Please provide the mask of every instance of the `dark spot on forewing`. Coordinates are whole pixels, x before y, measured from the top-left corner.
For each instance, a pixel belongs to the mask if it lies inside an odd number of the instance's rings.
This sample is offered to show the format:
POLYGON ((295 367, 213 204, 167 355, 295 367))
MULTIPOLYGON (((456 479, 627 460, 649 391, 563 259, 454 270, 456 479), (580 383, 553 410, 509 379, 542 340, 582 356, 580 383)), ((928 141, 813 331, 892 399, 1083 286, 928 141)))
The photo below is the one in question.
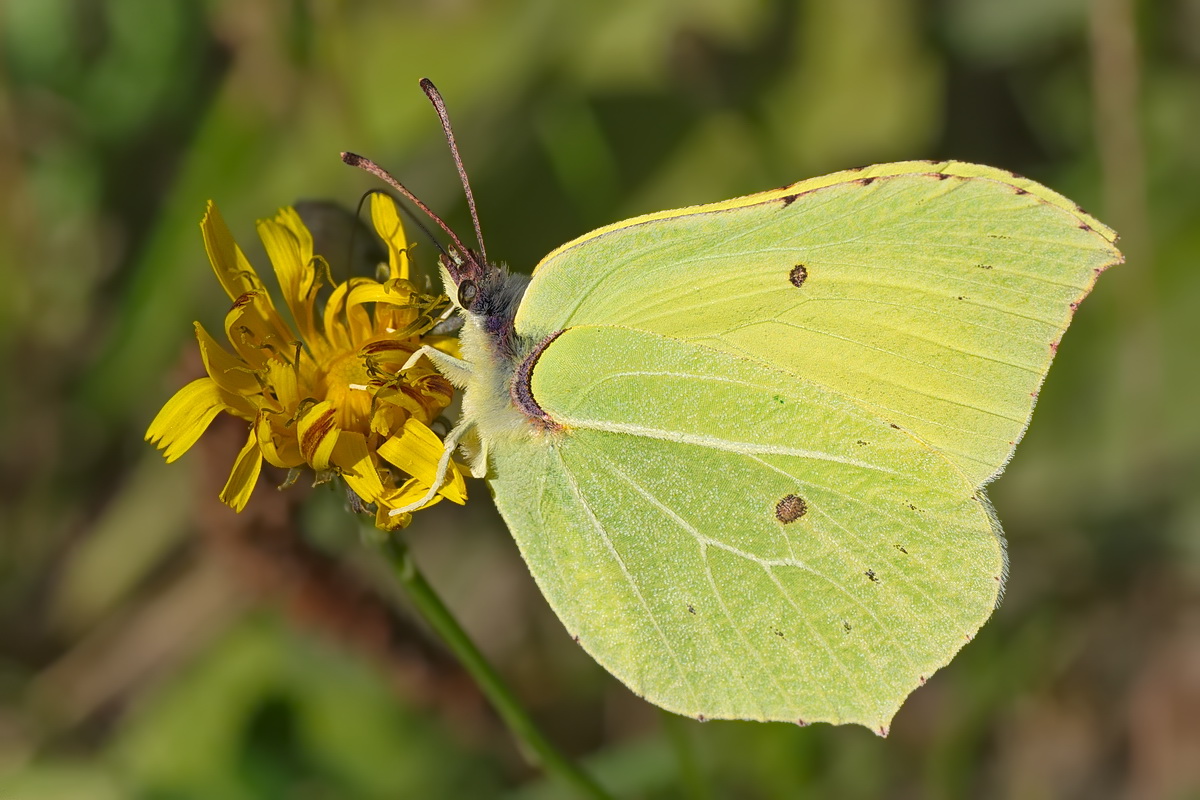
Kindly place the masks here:
POLYGON ((805 265, 798 264, 793 267, 789 273, 789 280, 794 286, 798 288, 802 286, 808 277, 808 271, 805 265))
POLYGON ((993 269, 993 265, 981 263, 976 265, 977 267, 982 269, 989 270, 993 269))
POLYGON ((851 624, 847 621, 843 620, 843 628, 845 633, 850 633, 852 629, 851 624))
POLYGON ((1028 194, 1028 191, 1020 187, 1015 187, 1015 193, 1018 195, 1023 195, 1028 194))
POLYGON ((783 207, 787 207, 797 199, 799 195, 797 194, 793 194, 791 195, 787 195, 781 198, 782 200, 783 207))
POLYGON ((775 510, 775 515, 778 520, 785 524, 794 522, 804 515, 807 511, 807 504, 801 497, 795 494, 789 494, 782 498, 777 504, 775 510))
POLYGON ((867 569, 864 574, 870 581, 874 583, 878 583, 879 579, 876 574, 872 569, 867 569))
POLYGON ((865 177, 856 180, 856 182, 863 186, 868 186, 877 179, 874 177, 865 177))

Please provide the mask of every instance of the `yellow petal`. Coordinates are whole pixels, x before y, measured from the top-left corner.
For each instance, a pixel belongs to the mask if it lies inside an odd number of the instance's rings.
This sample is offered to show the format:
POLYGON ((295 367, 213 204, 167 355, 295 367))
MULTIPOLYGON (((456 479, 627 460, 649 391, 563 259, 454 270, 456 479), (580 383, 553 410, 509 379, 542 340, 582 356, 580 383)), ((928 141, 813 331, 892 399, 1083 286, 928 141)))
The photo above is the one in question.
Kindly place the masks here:
POLYGON ((258 232, 273 267, 285 301, 302 338, 309 340, 315 339, 313 301, 314 272, 310 265, 311 251, 311 237, 308 237, 308 257, 304 254, 303 247, 294 230, 296 226, 304 228, 294 210, 288 208, 274 220, 260 220, 257 224, 258 232), (295 219, 286 215, 289 210, 295 219))
MULTIPOLYGON (((438 464, 444 449, 444 443, 428 426, 411 416, 406 422, 400 435, 391 437, 380 446, 378 450, 380 456, 421 482, 427 489, 434 481, 438 464)), ((458 504, 465 503, 466 493, 465 481, 456 464, 451 459, 443 486, 439 489, 439 494, 458 504)), ((389 498, 393 505, 399 506, 404 503, 396 503, 389 498)), ((420 493, 412 499, 419 499, 420 493)))
POLYGON ((358 351, 359 357, 364 359, 369 369, 388 375, 394 375, 399 372, 419 344, 411 341, 403 341, 387 338, 382 338, 370 341, 362 345, 358 351))
MULTIPOLYGON (((348 349, 351 345, 351 341, 346 314, 345 302, 350 290, 355 283, 364 279, 357 279, 353 278, 335 286, 325 304, 323 322, 324 333, 332 348, 340 350, 348 349)), ((360 308, 359 313, 366 315, 360 308)))
POLYGON ((375 396, 377 400, 400 408, 424 422, 430 421, 448 406, 453 396, 453 388, 444 377, 436 373, 414 376, 411 371, 405 375, 404 380, 397 385, 379 387, 375 396))
POLYGON ((255 424, 255 428, 260 448, 265 459, 273 465, 282 468, 293 468, 305 463, 295 436, 295 428, 286 428, 281 432, 276 427, 274 423, 278 415, 263 412, 259 414, 255 424))
MULTIPOLYGON (((384 504, 391 508, 400 508, 420 500, 428 492, 428 485, 414 478, 407 481, 385 498, 384 504)), ((443 495, 438 494, 418 509, 424 509, 436 504, 443 499, 443 495)), ((412 512, 408 512, 399 516, 410 516, 412 512)))
POLYGON ((390 437, 401 425, 408 415, 403 410, 386 403, 379 403, 372 414, 370 424, 370 431, 384 439, 390 437))
POLYGON ((200 323, 195 323, 196 333, 205 367, 209 375, 218 386, 228 392, 240 395, 251 395, 260 393, 262 388, 249 366, 242 360, 221 346, 204 328, 200 323))
POLYGON ((405 412, 405 416, 414 415, 426 418, 431 418, 426 408, 414 394, 411 388, 402 384, 400 387, 386 386, 380 387, 376 392, 375 397, 381 404, 385 403, 405 412))
POLYGON ((413 297, 411 292, 400 290, 388 285, 378 283, 374 281, 359 282, 352 290, 347 301, 347 306, 361 305, 365 303, 380 302, 400 306, 411 304, 413 297))
POLYGON ((331 401, 325 400, 312 406, 301 418, 297 424, 300 451, 308 463, 316 470, 327 470, 330 465, 330 459, 339 437, 340 431, 335 424, 336 410, 331 401))
POLYGON ((251 421, 256 417, 263 400, 262 394, 245 396, 230 392, 218 386, 219 395, 224 406, 224 411, 247 421, 251 421))
POLYGON ((173 462, 189 449, 205 431, 213 419, 225 408, 218 387, 211 378, 206 377, 194 380, 179 390, 162 408, 148 427, 145 438, 163 450, 167 463, 173 462))
MULTIPOLYGON (((314 241, 311 233, 296 210, 291 207, 282 208, 275 218, 275 221, 289 230, 297 241, 301 262, 307 265, 314 258, 314 241)), ((309 274, 309 281, 316 276, 309 274)), ((308 289, 308 285, 302 288, 308 289)))
POLYGON ((279 405, 280 410, 286 410, 290 413, 297 409, 301 401, 305 398, 300 395, 300 383, 296 368, 292 365, 276 359, 267 362, 266 369, 266 383, 273 391, 279 405))
POLYGON ((361 296, 364 290, 369 293, 380 284, 366 278, 359 277, 350 279, 346 284, 349 290, 343 311, 349 334, 351 343, 357 343, 365 341, 371 338, 374 332, 371 317, 361 303, 351 301, 356 296, 361 296))
POLYGON ((429 336, 423 338, 422 343, 430 346, 442 352, 460 359, 462 358, 459 340, 457 336, 429 336))
POLYGON ((392 515, 390 513, 391 507, 382 503, 377 506, 376 517, 376 527, 382 530, 389 531, 395 531, 406 527, 412 522, 412 513, 407 513, 392 515))
POLYGON ((247 292, 262 290, 263 284, 238 246, 214 203, 210 201, 205 215, 200 225, 207 255, 218 279, 232 301, 247 292))
POLYGON ((220 495, 222 502, 239 512, 245 507, 256 484, 261 469, 262 455, 258 445, 258 438, 254 430, 251 430, 246 443, 236 458, 228 480, 220 495))
POLYGON ((381 193, 374 193, 371 198, 371 210, 374 226, 387 245, 389 253, 389 270, 391 279, 401 278, 407 279, 409 274, 408 242, 395 201, 390 197, 381 193))
POLYGON ((368 503, 377 503, 384 492, 384 487, 363 435, 354 431, 342 431, 338 438, 331 459, 332 463, 339 468, 348 486, 363 500, 368 503))
POLYGON ((253 369, 261 369, 265 362, 273 355, 289 360, 295 359, 297 338, 283 322, 268 295, 262 291, 245 293, 237 298, 226 316, 224 323, 227 337, 239 356, 253 369))

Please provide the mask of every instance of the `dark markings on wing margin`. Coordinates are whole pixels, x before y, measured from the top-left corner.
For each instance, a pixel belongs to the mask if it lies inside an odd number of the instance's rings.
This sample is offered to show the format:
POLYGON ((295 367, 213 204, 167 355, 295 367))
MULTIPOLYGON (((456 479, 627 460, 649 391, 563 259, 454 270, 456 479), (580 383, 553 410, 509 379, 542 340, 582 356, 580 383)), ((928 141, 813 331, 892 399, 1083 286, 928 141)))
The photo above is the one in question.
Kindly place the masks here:
POLYGON ((510 393, 514 405, 528 417, 551 430, 560 430, 562 426, 551 418, 541 407, 533 396, 531 385, 532 372, 540 356, 553 341, 565 331, 561 330, 551 334, 541 341, 518 366, 513 377, 510 393))

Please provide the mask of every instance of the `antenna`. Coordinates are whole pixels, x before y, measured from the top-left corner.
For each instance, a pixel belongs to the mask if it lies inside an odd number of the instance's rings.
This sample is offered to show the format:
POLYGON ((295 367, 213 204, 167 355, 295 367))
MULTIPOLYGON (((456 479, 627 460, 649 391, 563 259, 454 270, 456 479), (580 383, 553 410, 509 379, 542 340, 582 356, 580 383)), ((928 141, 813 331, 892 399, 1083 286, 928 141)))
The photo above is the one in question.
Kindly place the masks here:
POLYGON ((441 124, 464 190, 475 230, 481 258, 483 262, 487 263, 486 250, 483 239, 475 202, 466 171, 461 159, 443 98, 433 83, 427 78, 421 78, 420 86, 432 103, 439 117, 441 124))
POLYGON ((341 152, 341 159, 348 165, 357 167, 377 176, 401 193, 446 232, 465 261, 474 262, 475 258, 451 228, 426 205, 389 173, 374 162, 360 155, 350 152, 341 152))

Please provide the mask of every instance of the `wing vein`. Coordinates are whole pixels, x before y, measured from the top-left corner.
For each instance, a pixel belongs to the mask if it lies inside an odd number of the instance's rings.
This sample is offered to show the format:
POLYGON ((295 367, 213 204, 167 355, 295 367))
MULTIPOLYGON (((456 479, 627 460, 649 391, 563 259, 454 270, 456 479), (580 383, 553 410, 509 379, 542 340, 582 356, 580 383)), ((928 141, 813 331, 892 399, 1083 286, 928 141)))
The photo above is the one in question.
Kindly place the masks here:
POLYGON ((657 633, 672 661, 682 684, 686 686, 695 703, 700 703, 696 689, 685 670, 669 639, 649 605, 627 565, 583 495, 573 473, 567 466, 561 455, 556 453, 561 467, 573 494, 585 512, 589 521, 623 575, 657 633))

